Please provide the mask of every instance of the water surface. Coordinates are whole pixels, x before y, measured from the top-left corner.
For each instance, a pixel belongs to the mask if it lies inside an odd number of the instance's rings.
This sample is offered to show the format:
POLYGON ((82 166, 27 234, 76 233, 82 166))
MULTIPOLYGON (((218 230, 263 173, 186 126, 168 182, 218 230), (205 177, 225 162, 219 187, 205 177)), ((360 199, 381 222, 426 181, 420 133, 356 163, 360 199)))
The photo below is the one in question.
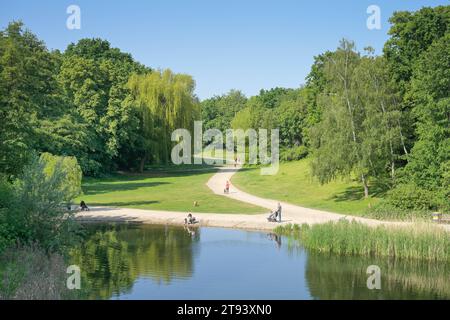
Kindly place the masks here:
POLYGON ((188 228, 154 225, 91 225, 87 226, 88 233, 84 244, 72 250, 70 263, 79 265, 82 273, 82 292, 87 299, 446 299, 450 298, 450 267, 446 264, 400 261, 393 261, 383 258, 342 257, 312 253, 287 238, 268 233, 216 228, 188 228), (381 290, 369 290, 366 285, 367 279, 366 269, 370 265, 378 265, 381 269, 381 290))

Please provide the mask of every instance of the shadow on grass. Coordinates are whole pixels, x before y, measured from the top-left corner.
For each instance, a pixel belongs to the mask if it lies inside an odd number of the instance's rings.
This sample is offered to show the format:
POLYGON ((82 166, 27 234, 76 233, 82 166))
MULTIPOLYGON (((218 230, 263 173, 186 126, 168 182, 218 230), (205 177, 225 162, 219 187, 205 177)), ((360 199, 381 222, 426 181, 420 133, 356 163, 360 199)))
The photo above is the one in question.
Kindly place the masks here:
MULTIPOLYGON (((329 199, 337 202, 354 201, 364 200, 364 191, 362 186, 353 186, 346 188, 346 190, 340 193, 336 194, 329 199)), ((369 195, 372 197, 383 197, 389 189, 384 185, 380 184, 376 184, 369 187, 369 195)))
MULTIPOLYGON (((121 202, 104 202, 100 203, 94 202, 88 204, 91 206, 97 206, 116 207, 126 207, 135 206, 148 205, 158 203, 160 203, 160 201, 125 201, 121 202)), ((101 208, 100 211, 104 211, 104 208, 101 208)), ((96 210, 91 210, 94 211, 96 210)))
POLYGON ((217 172, 218 168, 210 166, 207 168, 201 168, 196 169, 175 169, 172 167, 158 168, 154 168, 146 170, 142 173, 137 172, 119 171, 116 173, 103 178, 89 178, 85 181, 92 183, 105 181, 109 181, 111 182, 119 180, 120 181, 138 181, 144 179, 150 178, 173 177, 179 177, 213 173, 217 172))
POLYGON ((92 195, 103 194, 116 191, 129 191, 147 187, 154 187, 160 185, 167 184, 171 184, 168 182, 147 182, 137 183, 133 182, 115 183, 107 183, 97 182, 90 185, 84 185, 82 188, 85 195, 92 195))

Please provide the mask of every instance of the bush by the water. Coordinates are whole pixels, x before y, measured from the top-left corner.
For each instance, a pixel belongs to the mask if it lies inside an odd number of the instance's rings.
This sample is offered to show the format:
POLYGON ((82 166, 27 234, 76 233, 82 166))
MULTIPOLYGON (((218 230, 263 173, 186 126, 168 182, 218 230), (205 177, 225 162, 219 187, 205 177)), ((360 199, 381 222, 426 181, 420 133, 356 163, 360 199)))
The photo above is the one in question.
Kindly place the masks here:
POLYGON ((8 246, 14 243, 28 244, 36 243, 43 249, 49 251, 63 251, 77 240, 78 225, 74 220, 74 214, 65 210, 65 202, 78 195, 81 189, 76 187, 81 184, 72 180, 81 179, 79 166, 73 159, 55 158, 45 155, 40 157, 33 155, 30 162, 24 169, 19 179, 11 183, 5 180, 0 181, 0 252, 8 246))
POLYGON ((386 197, 387 203, 393 207, 408 210, 437 210, 440 206, 440 202, 441 202, 439 198, 440 194, 432 191, 421 188, 412 183, 407 184, 401 184, 397 186, 393 189, 388 192, 386 197))
POLYGON ((302 145, 299 146, 287 149, 282 149, 280 152, 280 160, 283 161, 293 161, 300 160, 304 158, 308 155, 308 150, 306 146, 302 145))
POLYGON ((63 253, 79 239, 79 227, 75 221, 72 213, 65 210, 65 203, 80 193, 81 177, 81 171, 75 158, 56 157, 49 154, 45 154, 40 157, 32 154, 30 163, 25 167, 20 178, 12 183, 4 179, 0 179, 0 299, 65 299, 74 294, 65 288, 66 270, 63 253))
POLYGON ((396 207, 388 202, 387 200, 383 199, 377 204, 367 210, 364 215, 366 217, 381 220, 385 220, 412 221, 430 221, 432 218, 432 212, 429 210, 407 209, 396 207))
POLYGON ((382 256, 405 259, 420 259, 432 261, 446 261, 450 262, 450 238, 448 232, 436 226, 426 225, 416 225, 409 227, 388 227, 384 226, 370 227, 358 222, 339 221, 322 224, 316 224, 311 226, 304 224, 300 226, 296 225, 279 226, 276 230, 277 233, 290 236, 299 240, 304 247, 320 252, 342 255, 382 256))

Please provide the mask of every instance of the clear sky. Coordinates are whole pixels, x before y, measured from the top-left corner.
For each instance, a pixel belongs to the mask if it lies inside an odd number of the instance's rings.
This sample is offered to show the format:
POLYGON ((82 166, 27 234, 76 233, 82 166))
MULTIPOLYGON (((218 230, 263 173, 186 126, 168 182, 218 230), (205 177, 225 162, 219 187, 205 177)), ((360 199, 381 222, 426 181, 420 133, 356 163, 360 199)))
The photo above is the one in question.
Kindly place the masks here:
POLYGON ((313 61, 314 56, 337 47, 339 40, 344 37, 355 41, 359 50, 370 44, 380 54, 389 28, 388 19, 395 10, 416 10, 424 6, 448 5, 448 1, 384 0, 271 0, 127 0, 42 0, 38 1, 14 0, 0 0, 0 25, 2 29, 12 20, 22 20, 28 28, 47 44, 47 48, 64 50, 68 44, 84 37, 98 37, 109 40, 112 45, 132 54, 137 61, 154 68, 169 68, 176 72, 192 74, 197 84, 196 94, 202 99, 227 92, 231 89, 240 89, 248 96, 257 94, 261 88, 267 89, 278 86, 285 87, 297 87, 303 83, 313 61), (81 8, 81 30, 69 30, 66 26, 67 15, 66 10, 73 3, 81 8), (373 4, 381 8, 381 30, 370 30, 365 26, 369 15, 365 10, 373 4))

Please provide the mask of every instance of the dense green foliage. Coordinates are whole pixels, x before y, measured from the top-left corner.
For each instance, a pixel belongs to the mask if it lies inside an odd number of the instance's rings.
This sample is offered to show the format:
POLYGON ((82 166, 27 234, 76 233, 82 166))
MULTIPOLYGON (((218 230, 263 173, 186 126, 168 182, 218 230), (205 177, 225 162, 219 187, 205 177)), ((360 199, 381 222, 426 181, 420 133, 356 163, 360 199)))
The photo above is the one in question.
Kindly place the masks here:
POLYGON ((261 128, 270 130, 276 128, 280 130, 280 146, 288 148, 302 144, 303 140, 302 130, 303 126, 303 120, 305 116, 305 106, 302 99, 302 91, 299 89, 293 89, 275 88, 270 90, 261 90, 260 94, 247 100, 245 107, 236 113, 231 123, 232 129, 247 129, 251 128, 257 131, 261 128))
POLYGON ((63 251, 77 240, 78 225, 74 220, 73 214, 66 210, 65 202, 69 201, 81 191, 80 187, 76 188, 77 184, 69 185, 74 179, 73 172, 79 172, 78 164, 72 163, 73 159, 59 159, 55 161, 47 155, 40 158, 35 155, 31 155, 29 164, 25 166, 22 174, 13 184, 3 181, 1 188, 3 192, 0 201, 0 241, 1 249, 18 242, 24 244, 37 244, 46 251, 63 251), (52 161, 47 162, 48 158, 52 161))
MULTIPOLYGON (((449 48, 450 26, 450 6, 441 6, 434 8, 424 8, 416 12, 397 12, 390 19, 393 24, 390 31, 391 37, 385 44, 384 52, 388 63, 389 73, 400 94, 402 113, 401 121, 405 136, 405 143, 410 153, 406 158, 406 166, 400 170, 399 179, 390 197, 402 194, 402 190, 413 188, 423 198, 426 193, 429 200, 426 204, 412 200, 417 210, 427 205, 429 209, 445 211, 449 211, 450 182, 449 178, 450 144, 449 124, 450 120, 449 96, 450 90, 450 52, 449 48)), ((406 198, 395 204, 403 209, 411 209, 411 205, 406 198)))
POLYGON ((193 92, 195 84, 190 76, 173 74, 169 71, 155 72, 135 61, 130 55, 110 46, 107 41, 99 39, 83 39, 75 44, 70 44, 64 53, 48 51, 44 44, 28 31, 23 31, 21 23, 12 22, 0 35, 0 108, 2 123, 0 130, 0 172, 12 178, 20 173, 31 151, 43 152, 76 157, 85 175, 99 175, 119 168, 134 169, 141 167, 149 160, 156 162, 167 162, 167 150, 170 145, 170 130, 180 126, 189 129, 193 120, 200 117, 199 103, 193 92), (155 143, 165 141, 164 147, 155 143), (145 104, 147 112, 142 112, 145 104))
POLYGON ((15 176, 19 174, 28 160, 30 151, 36 147, 37 141, 36 129, 42 117, 52 117, 57 111, 59 105, 55 75, 58 68, 58 61, 57 54, 53 55, 45 48, 44 44, 28 31, 22 31, 21 23, 12 23, 4 30, 0 31, 0 149, 0 173, 15 176))
POLYGON ((126 102, 139 111, 141 122, 141 130, 140 134, 144 141, 143 147, 138 158, 140 161, 140 171, 143 171, 145 163, 150 159, 154 163, 164 163, 168 165, 172 144, 170 137, 172 132, 176 129, 181 128, 190 130, 192 132, 194 121, 200 119, 200 112, 198 102, 194 95, 194 91, 195 83, 191 76, 184 74, 173 74, 169 69, 162 72, 154 72, 144 75, 134 75, 129 79, 128 86, 130 90, 130 97, 126 102))
POLYGON ((304 145, 312 157, 312 173, 322 184, 345 177, 358 176, 366 198, 378 193, 381 185, 386 192, 386 202, 381 204, 371 213, 377 216, 404 218, 414 215, 422 217, 427 210, 449 211, 450 202, 450 136, 449 131, 450 111, 449 107, 450 77, 450 10, 448 5, 434 8, 424 8, 416 12, 396 12, 391 18, 390 39, 386 42, 383 56, 374 56, 372 47, 365 48, 366 54, 359 53, 352 42, 344 39, 338 49, 316 56, 305 86, 297 90, 297 98, 290 97, 285 100, 286 89, 274 89, 249 99, 246 108, 237 113, 231 124, 234 128, 280 127, 280 132, 283 160, 296 160, 295 151, 286 149, 299 144, 304 145), (283 108, 283 104, 291 106, 283 108))
POLYGON ((216 96, 201 102, 201 117, 204 123, 203 125, 205 130, 210 129, 218 129, 225 133, 225 130, 230 128, 230 123, 238 112, 245 108, 248 99, 239 91, 233 90, 227 94, 220 96, 216 96))
POLYGON ((399 122, 400 112, 395 102, 395 97, 393 90, 389 87, 388 74, 383 68, 385 64, 383 57, 362 56, 354 50, 354 44, 344 40, 341 45, 323 64, 323 75, 326 81, 325 90, 318 95, 318 104, 321 110, 321 120, 312 128, 311 135, 314 159, 313 164, 313 174, 318 177, 321 182, 327 182, 340 176, 348 176, 354 173, 360 177, 367 198, 369 194, 368 186, 370 177, 383 178, 386 174, 386 168, 390 168, 391 179, 395 179, 395 164, 400 155, 401 145, 399 122))

